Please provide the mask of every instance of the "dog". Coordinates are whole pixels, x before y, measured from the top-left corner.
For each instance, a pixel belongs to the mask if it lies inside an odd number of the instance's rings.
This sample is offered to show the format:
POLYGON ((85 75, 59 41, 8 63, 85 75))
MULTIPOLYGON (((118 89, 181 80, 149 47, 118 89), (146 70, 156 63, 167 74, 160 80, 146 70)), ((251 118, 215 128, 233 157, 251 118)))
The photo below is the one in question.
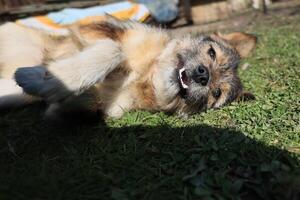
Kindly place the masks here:
POLYGON ((6 23, 0 27, 0 109, 29 104, 38 101, 46 101, 49 105, 45 116, 53 116, 74 110, 89 110, 93 112, 101 110, 106 117, 120 118, 126 111, 135 110, 162 111, 168 113, 173 113, 185 116, 207 110, 221 107, 243 97, 255 97, 250 93, 244 91, 237 70, 240 59, 248 56, 255 47, 257 40, 255 36, 241 32, 237 32, 225 35, 220 34, 204 35, 187 35, 183 37, 176 37, 167 30, 131 21, 121 21, 107 15, 104 21, 82 25, 74 24, 69 26, 70 34, 66 36, 55 36, 41 31, 23 27, 14 23, 6 23))

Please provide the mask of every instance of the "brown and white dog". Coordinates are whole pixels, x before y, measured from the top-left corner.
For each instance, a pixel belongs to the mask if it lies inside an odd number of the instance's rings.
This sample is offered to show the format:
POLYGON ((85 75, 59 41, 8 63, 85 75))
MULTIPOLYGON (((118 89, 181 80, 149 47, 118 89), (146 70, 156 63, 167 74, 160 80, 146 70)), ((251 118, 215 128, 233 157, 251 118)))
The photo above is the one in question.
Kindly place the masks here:
POLYGON ((240 59, 248 55, 256 44, 256 37, 243 33, 234 33, 227 35, 220 35, 216 34, 208 36, 203 35, 179 37, 171 35, 168 31, 133 22, 123 22, 108 16, 106 20, 97 23, 70 26, 70 36, 52 36, 37 30, 31 29, 11 23, 4 24, 0 28, 0 108, 23 105, 36 101, 44 100, 50 104, 46 114, 52 116, 57 113, 84 108, 92 110, 101 110, 107 117, 121 117, 125 111, 137 109, 175 113, 183 115, 200 112, 210 108, 218 108, 235 100, 243 95, 242 85, 237 73, 237 69, 240 59))

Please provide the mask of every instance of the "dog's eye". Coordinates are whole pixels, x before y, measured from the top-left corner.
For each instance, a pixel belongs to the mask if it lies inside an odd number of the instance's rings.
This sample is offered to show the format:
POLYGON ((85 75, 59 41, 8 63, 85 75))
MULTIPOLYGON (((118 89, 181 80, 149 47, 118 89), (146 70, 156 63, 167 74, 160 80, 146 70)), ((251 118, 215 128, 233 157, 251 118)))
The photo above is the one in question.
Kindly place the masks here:
POLYGON ((213 98, 214 97, 217 99, 221 96, 222 92, 220 88, 218 88, 212 91, 213 98))
POLYGON ((207 52, 209 56, 210 56, 212 60, 215 60, 216 56, 216 53, 212 46, 211 46, 208 51, 209 52, 207 52))

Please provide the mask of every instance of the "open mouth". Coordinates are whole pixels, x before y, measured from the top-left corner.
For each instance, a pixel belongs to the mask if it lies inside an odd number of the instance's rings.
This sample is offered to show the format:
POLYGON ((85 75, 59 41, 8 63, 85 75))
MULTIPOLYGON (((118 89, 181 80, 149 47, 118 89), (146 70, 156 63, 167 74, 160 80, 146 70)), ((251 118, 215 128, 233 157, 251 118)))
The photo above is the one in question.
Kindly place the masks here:
POLYGON ((179 69, 179 80, 182 88, 187 89, 188 89, 188 84, 187 86, 188 82, 188 80, 184 66, 183 68, 179 69))
POLYGON ((178 71, 178 80, 180 87, 180 93, 182 96, 186 96, 188 88, 190 87, 188 85, 189 83, 188 77, 186 73, 186 69, 183 67, 181 67, 178 71))

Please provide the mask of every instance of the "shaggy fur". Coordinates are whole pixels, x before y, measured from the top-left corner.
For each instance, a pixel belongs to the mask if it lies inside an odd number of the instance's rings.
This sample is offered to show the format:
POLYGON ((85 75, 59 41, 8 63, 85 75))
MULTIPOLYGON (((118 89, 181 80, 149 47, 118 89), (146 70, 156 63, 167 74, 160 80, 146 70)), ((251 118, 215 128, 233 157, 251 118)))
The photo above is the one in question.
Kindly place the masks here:
POLYGON ((234 33, 227 35, 216 35, 207 36, 203 35, 178 38, 170 35, 167 31, 133 22, 123 22, 109 17, 104 21, 81 26, 75 25, 70 26, 70 35, 62 37, 52 36, 36 30, 26 28, 12 23, 8 23, 0 27, 0 83, 5 82, 4 90, 0 90, 0 108, 27 104, 36 101, 44 100, 50 104, 47 115, 53 115, 60 112, 85 108, 93 111, 100 110, 108 117, 121 117, 126 110, 139 109, 153 111, 162 111, 181 114, 186 114, 199 112, 209 108, 218 108, 235 100, 243 94, 242 85, 237 74, 237 67, 241 57, 246 57, 255 46, 257 40, 254 36, 242 33, 234 33), (199 82, 196 72, 200 65, 207 70, 208 76, 207 83, 199 82), (26 92, 22 94, 20 88, 11 79, 15 79, 19 86, 26 92))

